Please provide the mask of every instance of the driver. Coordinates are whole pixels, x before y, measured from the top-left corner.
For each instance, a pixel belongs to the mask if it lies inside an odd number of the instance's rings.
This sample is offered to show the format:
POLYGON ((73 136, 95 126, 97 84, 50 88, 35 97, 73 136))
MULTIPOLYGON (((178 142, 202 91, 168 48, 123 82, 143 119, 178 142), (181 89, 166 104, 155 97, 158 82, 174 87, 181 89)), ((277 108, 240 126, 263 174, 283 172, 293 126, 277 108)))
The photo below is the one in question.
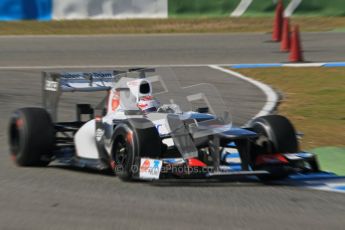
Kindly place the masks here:
POLYGON ((159 100, 158 100, 152 96, 144 96, 139 98, 137 105, 140 110, 146 113, 151 112, 156 112, 158 109, 160 105, 160 104, 159 100))

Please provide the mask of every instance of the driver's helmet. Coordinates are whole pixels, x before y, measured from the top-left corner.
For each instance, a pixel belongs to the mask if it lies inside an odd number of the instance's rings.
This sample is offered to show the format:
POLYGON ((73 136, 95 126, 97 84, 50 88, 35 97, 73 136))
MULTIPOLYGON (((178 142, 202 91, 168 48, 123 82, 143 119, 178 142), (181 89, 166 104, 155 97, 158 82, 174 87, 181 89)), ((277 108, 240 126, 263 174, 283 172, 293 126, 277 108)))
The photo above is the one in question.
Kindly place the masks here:
POLYGON ((140 97, 138 102, 137 105, 140 110, 144 112, 156 112, 160 105, 160 103, 157 99, 152 96, 142 96, 144 97, 140 97))

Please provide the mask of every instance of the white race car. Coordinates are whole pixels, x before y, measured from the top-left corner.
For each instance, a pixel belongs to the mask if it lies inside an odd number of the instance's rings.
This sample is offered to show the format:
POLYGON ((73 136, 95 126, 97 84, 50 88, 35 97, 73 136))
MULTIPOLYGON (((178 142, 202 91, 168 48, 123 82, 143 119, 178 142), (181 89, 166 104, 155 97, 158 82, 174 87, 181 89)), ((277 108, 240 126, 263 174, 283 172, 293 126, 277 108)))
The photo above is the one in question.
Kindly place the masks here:
POLYGON ((294 127, 284 116, 272 115, 256 118, 247 125, 240 128, 232 126, 229 113, 215 87, 208 84, 200 84, 188 87, 181 87, 169 68, 157 68, 155 69, 133 69, 125 71, 77 73, 43 73, 43 108, 20 108, 12 114, 9 129, 9 140, 12 158, 20 166, 46 166, 52 162, 101 170, 110 170, 123 180, 131 180, 135 179, 152 180, 170 177, 184 178, 197 177, 223 177, 255 175, 262 179, 278 179, 283 178, 294 172, 312 172, 320 171, 314 154, 300 151, 294 127), (64 122, 57 121, 57 109, 60 96, 65 92, 106 92, 106 98, 94 108, 89 104, 77 104, 77 120, 64 122), (239 154, 239 160, 231 160, 233 154, 239 154), (85 122, 81 119, 84 114, 90 116, 85 122))

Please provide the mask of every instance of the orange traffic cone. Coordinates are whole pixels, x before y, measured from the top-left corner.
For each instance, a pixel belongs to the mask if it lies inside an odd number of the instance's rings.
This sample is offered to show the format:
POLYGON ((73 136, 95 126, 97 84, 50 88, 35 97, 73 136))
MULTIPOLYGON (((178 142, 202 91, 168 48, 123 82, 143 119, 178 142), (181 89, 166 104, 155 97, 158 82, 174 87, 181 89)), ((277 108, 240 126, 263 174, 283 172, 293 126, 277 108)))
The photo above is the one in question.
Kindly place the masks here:
POLYGON ((282 35, 281 48, 280 48, 282 52, 286 52, 290 51, 290 27, 289 18, 284 18, 283 25, 283 31, 282 35))
POLYGON ((283 4, 282 0, 280 0, 277 5, 276 7, 275 14, 273 29, 272 38, 273 41, 278 42, 281 40, 282 27, 283 19, 283 4))
POLYGON ((303 60, 302 48, 301 46, 299 32, 299 27, 300 26, 296 25, 293 30, 291 38, 291 50, 289 58, 290 63, 291 62, 302 62, 303 60))

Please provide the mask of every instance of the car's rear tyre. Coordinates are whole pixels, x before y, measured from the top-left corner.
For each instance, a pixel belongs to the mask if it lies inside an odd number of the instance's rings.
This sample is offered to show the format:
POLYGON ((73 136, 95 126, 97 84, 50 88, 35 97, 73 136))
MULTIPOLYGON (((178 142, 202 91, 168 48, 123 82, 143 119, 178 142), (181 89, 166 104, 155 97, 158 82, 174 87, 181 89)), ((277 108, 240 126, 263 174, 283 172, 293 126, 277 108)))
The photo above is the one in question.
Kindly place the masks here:
POLYGON ((141 157, 155 158, 159 158, 162 152, 162 143, 158 132, 154 125, 149 121, 145 119, 137 118, 132 118, 134 119, 129 119, 117 125, 114 131, 113 140, 112 157, 115 164, 115 173, 120 179, 125 181, 129 181, 139 174, 139 163, 141 157))
POLYGON ((269 115, 256 118, 251 124, 251 129, 257 133, 265 139, 260 145, 256 144, 252 146, 251 156, 253 160, 253 165, 251 166, 255 169, 266 170, 270 172, 270 175, 265 175, 258 177, 262 180, 273 180, 282 179, 288 176, 290 172, 289 168, 284 164, 267 164, 259 166, 255 165, 255 159, 260 155, 264 154, 285 153, 295 153, 299 151, 299 147, 298 142, 296 135, 295 129, 291 123, 286 117, 279 115, 269 115))
POLYGON ((50 160, 50 155, 53 151, 55 139, 55 130, 50 116, 47 111, 41 108, 22 108, 14 112, 11 117, 9 127, 9 144, 12 158, 18 166, 45 166, 49 164, 50 160))

